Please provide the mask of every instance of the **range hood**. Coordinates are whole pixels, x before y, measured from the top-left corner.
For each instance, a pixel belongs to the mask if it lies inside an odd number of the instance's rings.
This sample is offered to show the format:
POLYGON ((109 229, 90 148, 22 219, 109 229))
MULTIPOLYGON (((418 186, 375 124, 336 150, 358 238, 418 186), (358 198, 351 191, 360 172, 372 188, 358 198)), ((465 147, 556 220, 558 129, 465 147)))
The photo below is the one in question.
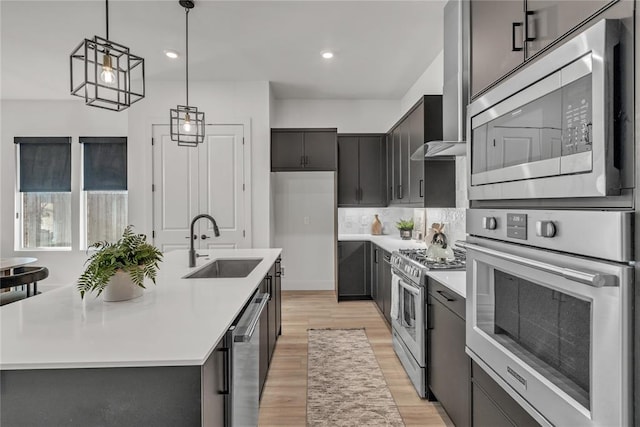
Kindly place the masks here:
POLYGON ((411 160, 422 160, 426 158, 437 157, 466 156, 465 130, 466 108, 468 101, 468 55, 467 44, 462 41, 468 40, 469 6, 468 1, 456 0, 449 0, 444 7, 444 31, 443 70, 444 74, 443 97, 443 140, 431 141, 425 141, 424 145, 416 150, 411 156, 411 160))

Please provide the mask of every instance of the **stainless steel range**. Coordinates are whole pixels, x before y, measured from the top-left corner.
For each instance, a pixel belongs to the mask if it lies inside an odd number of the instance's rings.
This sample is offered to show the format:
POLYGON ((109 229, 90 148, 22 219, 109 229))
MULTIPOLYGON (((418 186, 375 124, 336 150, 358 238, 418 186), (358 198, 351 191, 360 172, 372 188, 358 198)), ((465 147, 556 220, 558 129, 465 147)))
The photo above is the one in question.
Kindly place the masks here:
POLYGON ((395 252, 391 255, 392 278, 392 307, 391 311, 392 323, 392 337, 394 349, 420 397, 424 398, 428 397, 426 363, 426 341, 425 337, 426 323, 426 275, 428 270, 441 270, 445 269, 462 270, 466 269, 465 260, 465 251, 454 249, 455 259, 450 261, 439 261, 428 259, 424 249, 412 249, 395 252))

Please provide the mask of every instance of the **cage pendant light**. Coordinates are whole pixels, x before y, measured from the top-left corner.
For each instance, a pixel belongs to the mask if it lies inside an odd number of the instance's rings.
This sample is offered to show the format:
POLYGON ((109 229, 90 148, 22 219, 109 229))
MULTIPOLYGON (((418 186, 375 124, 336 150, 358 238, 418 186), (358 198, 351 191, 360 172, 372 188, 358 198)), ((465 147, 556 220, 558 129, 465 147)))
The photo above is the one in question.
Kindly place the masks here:
POLYGON ((180 0, 179 4, 185 8, 186 20, 186 47, 185 51, 186 73, 185 85, 186 87, 186 105, 179 105, 175 108, 170 110, 170 129, 171 139, 177 142, 179 146, 186 146, 195 147, 199 144, 204 142, 205 132, 205 114, 196 107, 189 105, 189 88, 188 84, 189 74, 189 51, 188 47, 189 43, 188 35, 189 29, 188 24, 189 12, 195 5, 193 1, 189 0, 180 0))
POLYGON ((84 39, 73 51, 70 56, 70 91, 72 95, 84 98, 86 105, 110 110, 119 111, 125 110, 132 104, 145 97, 145 82, 144 59, 131 53, 128 47, 109 40, 109 2, 105 0, 106 18, 106 38, 95 35, 92 39, 84 39))

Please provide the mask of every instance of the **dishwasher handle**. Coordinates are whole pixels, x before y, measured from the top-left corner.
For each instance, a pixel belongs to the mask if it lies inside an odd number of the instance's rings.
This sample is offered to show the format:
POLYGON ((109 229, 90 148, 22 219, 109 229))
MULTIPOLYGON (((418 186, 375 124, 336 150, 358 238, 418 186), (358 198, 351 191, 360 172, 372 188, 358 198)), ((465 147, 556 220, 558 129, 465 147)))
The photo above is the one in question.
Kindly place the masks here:
POLYGON ((260 317, 269 300, 270 296, 267 292, 256 296, 252 302, 252 306, 245 313, 238 324, 235 332, 234 333, 234 342, 249 342, 253 336, 260 317))

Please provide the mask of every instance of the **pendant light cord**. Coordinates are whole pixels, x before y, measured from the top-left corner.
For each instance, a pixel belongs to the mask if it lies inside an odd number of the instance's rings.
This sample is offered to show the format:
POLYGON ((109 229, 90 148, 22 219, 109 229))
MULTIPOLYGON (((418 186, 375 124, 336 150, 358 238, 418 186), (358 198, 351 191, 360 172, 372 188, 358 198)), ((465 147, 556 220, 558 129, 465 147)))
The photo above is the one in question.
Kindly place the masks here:
POLYGON ((186 50, 185 48, 186 54, 186 80, 185 78, 186 86, 186 105, 189 106, 189 51, 188 46, 189 48, 189 21, 188 17, 190 9, 185 8, 186 14, 186 50))
POLYGON ((106 39, 109 40, 109 7, 108 0, 105 0, 106 19, 106 39))

